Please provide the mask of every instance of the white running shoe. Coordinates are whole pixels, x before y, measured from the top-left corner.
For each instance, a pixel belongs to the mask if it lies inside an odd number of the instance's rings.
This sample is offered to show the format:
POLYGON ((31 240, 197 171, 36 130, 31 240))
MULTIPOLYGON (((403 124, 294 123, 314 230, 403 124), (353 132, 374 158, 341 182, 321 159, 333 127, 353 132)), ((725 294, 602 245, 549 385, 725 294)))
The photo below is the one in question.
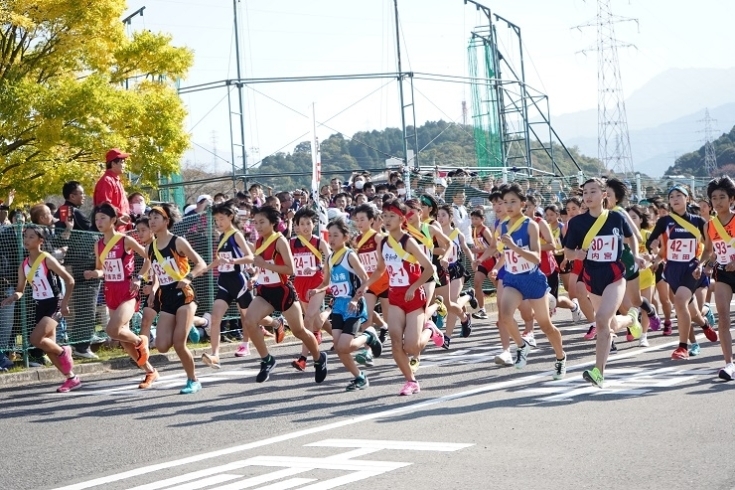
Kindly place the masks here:
POLYGON ((557 301, 555 297, 549 293, 547 295, 549 303, 549 316, 551 317, 556 313, 557 301))
POLYGON ((495 364, 508 367, 514 365, 514 362, 512 356, 509 351, 505 350, 501 354, 496 356, 494 360, 495 364))
POLYGON ((584 321, 585 317, 582 311, 577 298, 576 298, 572 300, 572 301, 575 307, 571 310, 573 322, 576 323, 580 323, 584 321))
POLYGON ((648 335, 644 334, 640 337, 639 343, 639 347, 649 347, 650 345, 648 341, 647 336, 648 335))
POLYGON ((529 332, 529 333, 522 335, 523 340, 535 348, 537 347, 537 344, 535 339, 535 335, 533 331, 529 332))
POLYGON ((729 363, 722 369, 718 372, 718 377, 726 381, 732 381, 735 377, 735 364, 729 363))

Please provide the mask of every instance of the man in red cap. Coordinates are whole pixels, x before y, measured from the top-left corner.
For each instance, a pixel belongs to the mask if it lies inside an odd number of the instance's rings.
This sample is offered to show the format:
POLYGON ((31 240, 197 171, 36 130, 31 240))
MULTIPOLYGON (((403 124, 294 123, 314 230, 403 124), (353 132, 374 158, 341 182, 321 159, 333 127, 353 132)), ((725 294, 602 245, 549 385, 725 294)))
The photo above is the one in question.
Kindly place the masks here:
MULTIPOLYGON (((96 184, 94 189, 93 202, 95 207, 105 203, 110 203, 119 211, 120 215, 118 219, 119 226, 117 230, 123 232, 131 227, 129 202, 124 188, 120 179, 125 170, 125 166, 126 160, 130 155, 121 151, 120 149, 114 148, 107 152, 106 157, 106 171, 96 184)), ((92 217, 92 225, 96 228, 94 224, 94 217, 92 217)))

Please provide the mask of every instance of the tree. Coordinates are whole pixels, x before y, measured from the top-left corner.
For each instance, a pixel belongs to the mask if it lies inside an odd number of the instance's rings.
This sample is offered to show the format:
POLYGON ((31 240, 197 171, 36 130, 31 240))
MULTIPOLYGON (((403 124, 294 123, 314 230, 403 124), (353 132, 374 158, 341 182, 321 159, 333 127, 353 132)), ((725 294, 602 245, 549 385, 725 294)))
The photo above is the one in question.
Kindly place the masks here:
POLYGON ((5 0, 0 5, 0 196, 12 188, 17 189, 18 201, 36 200, 59 192, 64 181, 79 180, 89 188, 101 173, 106 149, 119 147, 132 154, 130 171, 140 176, 140 185, 156 185, 159 176, 178 172, 181 157, 190 144, 183 125, 186 113, 172 82, 185 76, 193 61, 193 54, 189 49, 171 46, 171 36, 145 31, 126 36, 120 19, 126 7, 125 0, 5 0))

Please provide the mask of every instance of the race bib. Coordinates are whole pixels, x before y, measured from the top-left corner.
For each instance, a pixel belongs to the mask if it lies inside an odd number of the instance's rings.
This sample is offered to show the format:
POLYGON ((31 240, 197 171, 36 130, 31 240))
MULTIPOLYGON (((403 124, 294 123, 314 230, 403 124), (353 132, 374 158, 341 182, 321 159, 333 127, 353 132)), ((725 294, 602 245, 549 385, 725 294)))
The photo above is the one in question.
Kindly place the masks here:
POLYGON ((104 280, 107 282, 120 282, 124 281, 125 277, 124 276, 122 260, 118 258, 119 259, 105 259, 104 264, 104 280))
POLYGON ((618 260, 619 252, 619 237, 612 235, 604 235, 594 237, 591 242, 587 254, 587 260, 598 262, 614 262, 618 260))
POLYGON ((378 258, 378 251, 372 251, 368 252, 359 253, 358 256, 361 264, 367 273, 370 274, 377 270, 378 258))
MULTIPOLYGON (((506 272, 513 274, 529 272, 534 269, 535 265, 513 250, 507 248, 504 250, 505 260, 505 266, 506 272)), ((522 249, 528 250, 527 246, 522 249)))
POLYGON ((402 265, 398 267, 391 264, 387 264, 387 269, 389 276, 389 283, 390 287, 405 287, 409 286, 409 279, 408 275, 406 271, 402 265))
POLYGON ((451 253, 448 259, 449 264, 455 263, 459 260, 458 247, 456 243, 452 243, 451 246, 451 253))
POLYGON ((35 276, 32 281, 31 284, 33 292, 33 299, 38 300, 50 299, 50 298, 54 297, 52 289, 47 277, 43 274, 40 269, 36 271, 35 276))
POLYGON ((176 282, 171 276, 167 274, 163 268, 157 261, 152 261, 152 268, 158 279, 160 285, 165 286, 170 285, 176 282))
POLYGON ((350 297, 350 292, 351 288, 349 282, 338 282, 330 284, 330 295, 336 298, 339 297, 350 297))
POLYGON ((691 260, 696 258, 697 246, 697 240, 693 238, 677 238, 673 239, 669 239, 667 250, 667 261, 684 262, 690 262, 691 260))
POLYGON ((718 240, 713 242, 714 249, 716 253, 717 259, 718 264, 722 265, 726 265, 731 262, 735 261, 735 248, 728 244, 722 240, 718 240))
MULTIPOLYGON (((218 271, 221 273, 235 272, 235 264, 230 263, 228 264, 220 264, 218 267, 218 271)), ((219 259, 234 260, 232 252, 218 252, 219 259)))
MULTIPOLYGON (((271 270, 260 268, 259 272, 258 281, 257 281, 259 285, 265 285, 265 286, 278 284, 282 283, 279 274, 271 270)), ((274 264, 274 260, 267 260, 266 262, 270 264, 274 264)))
POLYGON ((299 253, 294 255, 294 260, 295 276, 300 277, 311 277, 316 275, 316 259, 314 255, 310 253, 299 253), (306 273, 306 269, 311 269, 310 273, 306 273))

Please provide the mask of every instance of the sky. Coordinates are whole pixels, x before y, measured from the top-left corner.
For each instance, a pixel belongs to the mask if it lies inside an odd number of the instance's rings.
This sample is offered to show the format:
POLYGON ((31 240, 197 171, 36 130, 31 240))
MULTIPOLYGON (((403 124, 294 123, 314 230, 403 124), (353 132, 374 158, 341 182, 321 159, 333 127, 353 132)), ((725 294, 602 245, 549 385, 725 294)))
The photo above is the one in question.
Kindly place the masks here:
MULTIPOLYGON (((397 72, 393 0, 242 0, 238 2, 243 78, 254 78, 391 73, 397 72)), ((396 79, 256 84, 244 89, 248 166, 277 151, 290 152, 299 141, 309 140, 312 110, 318 122, 317 135, 321 140, 338 131, 350 137, 354 132, 401 126, 396 79)), ((685 2, 681 0, 611 0, 614 14, 639 20, 615 25, 618 40, 636 45, 618 50, 624 92, 629 95, 659 73, 672 68, 731 68, 730 49, 735 40, 731 22, 735 15, 735 2, 716 0, 685 2)), ((594 51, 585 51, 596 46, 596 28, 574 29, 594 21, 598 4, 591 0, 486 0, 481 2, 522 29, 527 83, 548 95, 552 114, 558 115, 597 107, 597 59, 594 51)), ((129 29, 145 29, 171 33, 174 44, 190 47, 195 53, 194 65, 181 87, 236 78, 233 8, 232 0, 128 0, 128 14, 145 5, 144 16, 134 18, 129 29)), ((483 15, 462 0, 398 0, 403 71, 469 76, 466 45, 473 28, 488 24, 483 15)), ((226 87, 181 96, 189 112, 187 127, 192 136, 192 149, 185 156, 186 162, 220 172, 230 170, 231 157, 226 87)), ((463 99, 471 107, 471 88, 468 84, 415 80, 416 122, 442 119, 461 123, 463 99)), ((498 24, 499 42, 506 53, 517 52, 512 33, 502 24, 498 24)))

